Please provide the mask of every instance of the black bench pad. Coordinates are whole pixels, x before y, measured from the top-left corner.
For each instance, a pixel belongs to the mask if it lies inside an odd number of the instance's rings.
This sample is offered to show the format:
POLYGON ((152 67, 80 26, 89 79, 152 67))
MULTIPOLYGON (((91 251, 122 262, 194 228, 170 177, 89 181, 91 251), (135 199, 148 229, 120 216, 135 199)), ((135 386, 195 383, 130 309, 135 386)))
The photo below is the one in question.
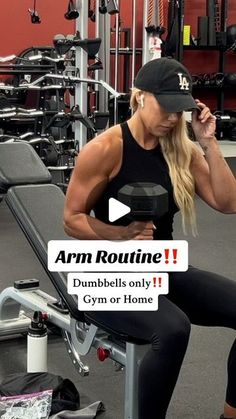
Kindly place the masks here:
POLYGON ((51 183, 51 175, 50 173, 40 158, 30 144, 26 143, 0 143, 0 192, 6 192, 10 186, 15 185, 38 184, 51 183))

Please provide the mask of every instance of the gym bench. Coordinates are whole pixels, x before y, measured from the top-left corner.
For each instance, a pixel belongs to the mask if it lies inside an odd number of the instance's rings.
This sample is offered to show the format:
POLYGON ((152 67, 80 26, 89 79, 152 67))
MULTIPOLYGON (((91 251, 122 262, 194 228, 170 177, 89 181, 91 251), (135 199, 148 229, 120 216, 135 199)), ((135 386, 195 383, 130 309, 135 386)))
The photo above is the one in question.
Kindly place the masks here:
POLYGON ((120 367, 125 367, 125 382, 124 419, 138 419, 138 399, 137 395, 138 373, 138 367, 143 355, 147 349, 147 342, 117 332, 96 321, 96 312, 91 318, 89 314, 78 310, 77 296, 67 294, 67 273, 50 272, 47 267, 47 244, 49 240, 69 240, 69 237, 65 234, 62 221, 65 196, 59 187, 51 183, 51 175, 33 148, 28 143, 0 143, 0 193, 17 221, 60 297, 60 305, 57 299, 39 289, 39 280, 33 279, 15 281, 14 285, 3 290, 0 294, 0 336, 6 336, 26 332, 30 323, 30 317, 25 314, 25 309, 47 313, 49 323, 56 326, 61 330, 69 355, 82 376, 89 375, 89 367, 83 363, 80 357, 87 354, 92 347, 99 348, 120 367))

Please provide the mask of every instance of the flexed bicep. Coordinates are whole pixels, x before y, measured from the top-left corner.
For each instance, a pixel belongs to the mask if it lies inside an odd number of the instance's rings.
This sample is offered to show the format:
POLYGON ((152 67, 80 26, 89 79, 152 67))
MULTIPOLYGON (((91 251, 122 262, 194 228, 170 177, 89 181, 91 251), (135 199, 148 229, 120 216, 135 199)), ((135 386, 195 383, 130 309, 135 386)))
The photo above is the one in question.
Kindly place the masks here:
POLYGON ((89 214, 89 213, 103 192, 108 182, 108 177, 106 168, 104 165, 102 154, 98 147, 94 143, 93 147, 86 148, 80 152, 76 160, 76 165, 73 171, 66 194, 65 213, 73 215, 80 213, 84 213, 89 214))
MULTIPOLYGON (((67 191, 64 210, 64 226, 66 233, 70 236, 81 239, 101 239, 104 235, 108 226, 90 215, 90 213, 104 192, 110 180, 115 168, 120 160, 121 153, 119 145, 120 143, 120 137, 116 135, 117 128, 110 128, 107 133, 102 133, 95 139, 86 144, 80 152, 76 160, 76 164, 71 177, 67 191)), ((113 237, 114 231, 108 236, 113 237)), ((118 238, 117 232, 115 232, 118 238)))

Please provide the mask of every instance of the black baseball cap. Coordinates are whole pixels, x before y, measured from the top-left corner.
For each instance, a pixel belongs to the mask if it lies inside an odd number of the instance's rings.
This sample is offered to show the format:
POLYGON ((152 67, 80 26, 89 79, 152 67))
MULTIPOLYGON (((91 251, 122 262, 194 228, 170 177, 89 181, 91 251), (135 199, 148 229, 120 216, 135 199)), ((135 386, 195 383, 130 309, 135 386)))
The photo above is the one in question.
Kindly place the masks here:
POLYGON ((192 96, 192 81, 189 71, 179 62, 172 58, 163 57, 163 58, 154 59, 146 63, 139 71, 134 82, 134 87, 138 88, 141 90, 149 92, 154 95, 161 106, 169 113, 175 112, 188 111, 199 108, 192 96))

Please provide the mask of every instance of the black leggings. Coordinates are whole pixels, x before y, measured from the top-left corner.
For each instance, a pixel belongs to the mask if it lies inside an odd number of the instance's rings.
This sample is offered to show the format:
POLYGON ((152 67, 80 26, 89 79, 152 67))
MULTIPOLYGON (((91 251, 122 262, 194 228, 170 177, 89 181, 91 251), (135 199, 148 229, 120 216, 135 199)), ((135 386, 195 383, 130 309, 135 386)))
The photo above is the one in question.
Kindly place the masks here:
MULTIPOLYGON (((151 343, 151 348, 144 357, 139 369, 139 419, 164 419, 179 373, 188 343, 191 323, 196 325, 207 326, 221 326, 236 329, 236 282, 215 274, 190 267, 187 272, 172 273, 169 277, 169 295, 159 296, 159 309, 155 312, 103 312, 89 313, 94 317, 114 329, 147 341, 151 343)), ((230 351, 228 362, 228 382, 226 394, 226 402, 236 408, 236 339, 230 351)))

